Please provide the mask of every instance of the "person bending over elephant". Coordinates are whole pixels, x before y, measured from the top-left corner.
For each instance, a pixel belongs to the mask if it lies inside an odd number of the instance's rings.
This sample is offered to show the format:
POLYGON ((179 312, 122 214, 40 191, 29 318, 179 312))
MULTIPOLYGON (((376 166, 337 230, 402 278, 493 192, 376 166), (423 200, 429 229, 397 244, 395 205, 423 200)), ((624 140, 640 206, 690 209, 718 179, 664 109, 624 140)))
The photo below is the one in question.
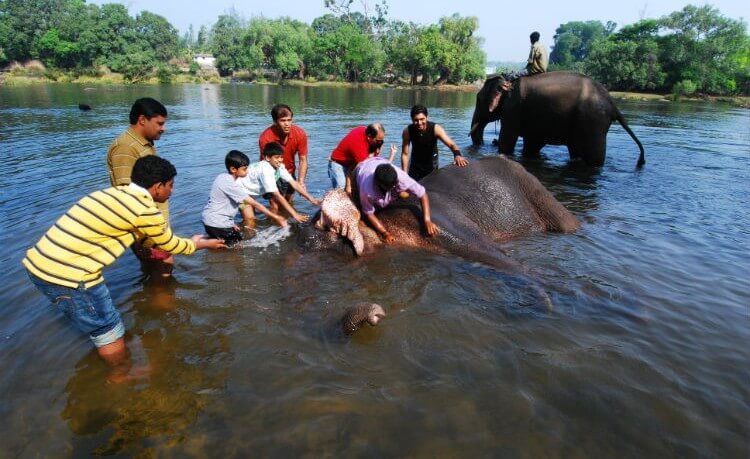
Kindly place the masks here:
POLYGON ((375 214, 376 210, 385 208, 399 197, 399 193, 406 192, 420 199, 425 229, 428 236, 435 236, 440 229, 431 220, 429 200, 426 189, 402 170, 395 168, 388 160, 378 157, 372 157, 361 162, 354 171, 356 188, 351 195, 358 197, 362 212, 366 216, 366 220, 383 239, 388 244, 394 243, 395 238, 384 226, 375 214))
POLYGON ((412 123, 403 130, 402 137, 402 147, 401 164, 402 168, 409 176, 418 181, 439 167, 438 162, 438 139, 442 142, 453 152, 455 165, 462 167, 468 165, 468 161, 464 159, 458 146, 447 134, 442 126, 428 120, 428 109, 423 105, 417 104, 412 107, 410 114, 412 123), (411 159, 410 156, 410 145, 411 147, 411 159))

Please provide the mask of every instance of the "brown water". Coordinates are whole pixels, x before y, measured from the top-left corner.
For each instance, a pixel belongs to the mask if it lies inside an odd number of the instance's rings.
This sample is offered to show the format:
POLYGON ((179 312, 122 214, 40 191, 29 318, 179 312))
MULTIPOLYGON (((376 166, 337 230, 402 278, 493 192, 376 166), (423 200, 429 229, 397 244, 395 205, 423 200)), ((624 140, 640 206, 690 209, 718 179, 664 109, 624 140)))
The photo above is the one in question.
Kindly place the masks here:
MULTIPOLYGON (((176 457, 358 457, 748 457, 750 412, 749 213, 750 112, 725 106, 658 102, 618 103, 646 148, 647 166, 636 173, 637 148, 618 125, 610 128, 607 163, 597 174, 568 168, 563 149, 547 147, 543 160, 522 163, 584 222, 575 235, 537 235, 512 241, 499 247, 526 267, 529 275, 511 275, 469 260, 391 248, 358 261, 331 254, 299 254, 294 235, 262 224, 258 236, 240 251, 204 252, 178 259, 174 283, 158 286, 142 280, 136 260, 129 252, 104 273, 125 322, 134 361, 153 366, 150 376, 120 386, 105 384, 106 370, 87 341, 57 316, 28 281, 20 264, 23 253, 81 195, 108 184, 104 158, 108 143, 126 127, 127 112, 134 98, 148 95, 162 100, 170 111, 168 131, 156 146, 179 169, 171 207, 174 228, 183 236, 201 232, 200 211, 228 149, 237 148, 257 156, 257 134, 270 123, 269 106, 280 101, 293 105, 296 122, 309 132, 311 149, 308 188, 318 197, 329 187, 325 161, 338 140, 353 126, 381 120, 386 126, 386 143, 398 143, 412 103, 423 102, 470 159, 495 153, 490 145, 473 149, 467 136, 475 97, 468 93, 243 86, 84 87, 57 85, 28 88, 0 88, 0 122, 3 292, 0 313, 0 457, 77 457, 93 455, 176 457), (338 334, 335 324, 345 307, 361 301, 375 301, 385 306, 389 317, 377 328, 366 328, 348 341, 338 334), (552 312, 538 306, 535 285, 543 285, 556 307, 552 312), (92 112, 78 112, 79 101, 93 106, 92 112)), ((298 203, 306 213, 314 210, 305 200, 298 203)), ((451 155, 441 146, 442 165, 451 155)))

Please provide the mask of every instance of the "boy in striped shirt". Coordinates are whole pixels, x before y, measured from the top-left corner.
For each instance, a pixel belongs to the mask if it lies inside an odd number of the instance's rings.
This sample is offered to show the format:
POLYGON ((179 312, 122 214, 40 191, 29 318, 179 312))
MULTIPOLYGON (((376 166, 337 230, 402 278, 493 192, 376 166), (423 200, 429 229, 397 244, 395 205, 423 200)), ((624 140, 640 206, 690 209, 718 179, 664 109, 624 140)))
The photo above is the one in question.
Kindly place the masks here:
POLYGON ((23 263, 33 284, 81 331, 88 334, 102 359, 114 367, 126 370, 127 354, 124 339, 124 327, 119 314, 113 303, 102 275, 103 268, 113 263, 134 242, 147 239, 156 247, 172 254, 190 254, 201 248, 226 248, 222 239, 203 239, 203 235, 195 235, 189 239, 174 235, 157 205, 166 201, 172 193, 176 169, 168 160, 150 154, 137 160, 132 171, 132 182, 128 185, 113 187, 97 191, 82 198, 59 219, 26 254, 23 263))

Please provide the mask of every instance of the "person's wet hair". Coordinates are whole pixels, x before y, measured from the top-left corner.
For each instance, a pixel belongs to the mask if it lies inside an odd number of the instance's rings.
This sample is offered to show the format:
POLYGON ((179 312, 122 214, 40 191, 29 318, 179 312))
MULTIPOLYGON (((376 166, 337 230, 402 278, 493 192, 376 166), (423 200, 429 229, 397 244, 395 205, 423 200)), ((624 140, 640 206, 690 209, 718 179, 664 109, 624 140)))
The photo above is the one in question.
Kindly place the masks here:
POLYGON ((161 115, 166 118, 167 116, 167 110, 165 106, 155 99, 148 97, 137 99, 133 104, 130 111, 129 120, 131 125, 135 125, 138 121, 140 115, 142 115, 149 120, 155 116, 161 115))
POLYGON ((131 173, 131 181, 137 185, 147 189, 157 183, 166 183, 175 177, 177 173, 176 168, 166 159, 153 155, 149 155, 140 158, 135 162, 131 173))
POLYGON ((386 191, 391 189, 397 184, 398 180, 397 172, 392 165, 388 164, 380 164, 375 170, 374 177, 375 183, 386 191))
POLYGON ((411 118, 420 113, 423 113, 427 118, 428 114, 428 110, 425 105, 417 104, 411 108, 410 114, 411 118))
POLYGON ((290 106, 285 104, 275 104, 272 108, 271 112, 272 120, 274 121, 278 121, 278 119, 287 115, 293 118, 293 112, 290 106))
POLYGON ((266 157, 277 155, 283 155, 284 151, 284 147, 277 142, 269 142, 264 146, 263 153, 266 157))
POLYGON ((241 167, 248 166, 250 162, 248 156, 242 152, 238 150, 232 150, 225 156, 225 166, 228 172, 232 166, 233 167, 238 169, 241 167))
POLYGON ((382 124, 378 122, 374 123, 372 123, 367 126, 365 132, 367 137, 376 137, 378 133, 379 132, 383 132, 381 133, 385 134, 385 130, 382 124))

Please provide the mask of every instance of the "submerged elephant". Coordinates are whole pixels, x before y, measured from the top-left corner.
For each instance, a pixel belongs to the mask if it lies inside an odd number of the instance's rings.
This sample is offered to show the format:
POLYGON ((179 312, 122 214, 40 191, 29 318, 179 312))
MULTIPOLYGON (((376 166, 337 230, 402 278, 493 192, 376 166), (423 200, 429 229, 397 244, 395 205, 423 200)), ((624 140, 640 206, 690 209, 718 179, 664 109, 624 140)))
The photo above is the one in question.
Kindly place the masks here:
POLYGON ((509 89, 504 76, 498 75, 487 79, 478 93, 471 125, 470 135, 475 146, 482 143, 485 126, 492 121, 501 120, 501 128, 498 146, 500 154, 513 155, 518 137, 523 137, 523 154, 538 154, 544 145, 567 145, 571 161, 580 159, 592 166, 601 166, 605 161, 607 132, 612 122, 617 121, 633 139, 641 150, 637 166, 645 164, 644 147, 629 127, 607 91, 601 84, 584 75, 571 72, 552 72, 516 79, 509 89))
MULTIPOLYGON (((554 198, 544 186, 518 163, 502 156, 476 159, 466 167, 447 166, 432 173, 421 181, 429 193, 432 219, 440 228, 439 234, 433 237, 425 237, 419 201, 415 199, 399 201, 378 212, 378 219, 396 239, 394 245, 423 248, 440 253, 457 255, 508 270, 517 269, 517 264, 509 258, 493 243, 540 231, 573 232, 580 226, 576 217, 554 198)), ((330 192, 325 196, 321 205, 321 213, 333 208, 334 215, 318 215, 312 223, 302 226, 298 234, 300 245, 307 249, 334 249, 351 254, 355 253, 353 242, 362 249, 357 254, 372 253, 384 244, 376 232, 361 221, 355 220, 355 213, 350 210, 353 205, 346 194, 339 190, 330 192), (324 225, 332 230, 321 230, 324 225)))

